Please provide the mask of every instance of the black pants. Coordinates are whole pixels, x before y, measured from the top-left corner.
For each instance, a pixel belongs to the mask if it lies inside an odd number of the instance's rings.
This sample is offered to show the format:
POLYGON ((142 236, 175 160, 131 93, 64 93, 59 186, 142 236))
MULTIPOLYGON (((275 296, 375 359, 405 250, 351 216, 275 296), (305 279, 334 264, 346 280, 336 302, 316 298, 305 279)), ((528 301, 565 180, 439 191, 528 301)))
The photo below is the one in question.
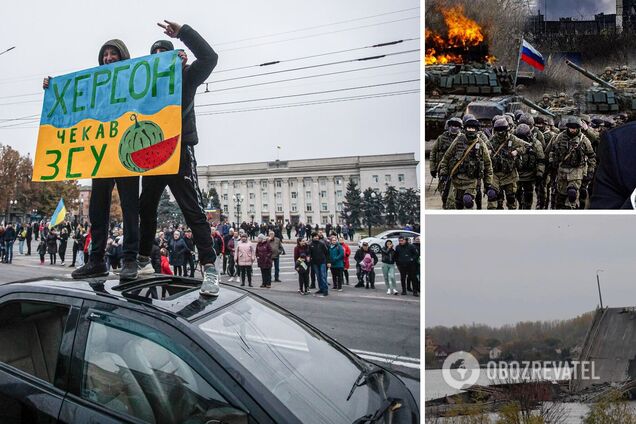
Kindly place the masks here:
POLYGON ((140 236, 139 251, 141 255, 150 256, 157 227, 157 210, 161 196, 167 185, 175 198, 182 212, 187 225, 192 231, 196 247, 199 254, 199 261, 201 265, 214 264, 216 260, 216 255, 213 249, 213 244, 210 227, 203 208, 203 203, 199 187, 193 146, 182 146, 180 169, 179 173, 175 175, 149 176, 142 178, 142 192, 139 201, 139 207, 141 214, 140 236))
POLYGON ((272 277, 271 274, 271 268, 261 268, 262 281, 262 285, 266 286, 270 286, 272 277))
POLYGON ((344 279, 347 285, 349 285, 349 274, 348 269, 344 269, 343 271, 344 279))
POLYGON ((415 284, 417 280, 415 264, 411 264, 405 265, 398 264, 397 266, 400 273, 400 277, 402 289, 402 294, 406 294, 407 290, 415 290, 415 284))
POLYGON ((65 261, 65 255, 67 247, 67 244, 65 243, 60 243, 58 252, 61 262, 64 263, 65 261))
POLYGON ((302 292, 306 292, 308 291, 309 281, 309 273, 307 269, 307 272, 299 273, 298 274, 299 290, 302 292))
POLYGON ((70 265, 74 266, 76 262, 77 254, 79 250, 79 244, 75 242, 73 243, 72 252, 72 264, 70 265))
POLYGON ((245 266, 238 265, 238 269, 241 279, 241 284, 244 284, 246 276, 247 276, 248 283, 251 285, 252 279, 252 267, 251 265, 245 266))
POLYGON ((123 256, 125 260, 136 260, 139 247, 139 177, 123 177, 119 178, 107 178, 93 179, 89 209, 89 216, 91 223, 92 246, 90 250, 90 259, 94 262, 103 262, 110 225, 110 211, 113 188, 116 184, 120 199, 123 215, 124 240, 123 249, 123 256))
POLYGON ((49 254, 50 258, 50 263, 51 265, 56 264, 56 253, 51 253, 49 254))
POLYGON ((195 264, 194 255, 186 252, 185 257, 184 272, 184 276, 188 276, 188 275, 193 278, 195 273, 195 264))
POLYGON ((183 275, 182 270, 183 272, 183 266, 173 266, 173 272, 175 276, 181 276, 183 275))
POLYGON ((31 238, 29 237, 26 238, 27 251, 26 255, 31 255, 31 238))
MULTIPOLYGON (((519 181, 516 195, 517 201, 519 204, 519 209, 523 209, 528 210, 532 209, 532 205, 534 200, 534 196, 535 188, 534 181, 519 181)), ((537 205, 537 209, 539 209, 539 202, 537 205)))
POLYGON ((227 274, 231 277, 238 276, 238 273, 235 264, 234 254, 230 254, 228 255, 224 255, 226 256, 228 261, 227 268, 227 274))
POLYGON ((343 269, 341 268, 331 268, 331 270, 333 286, 332 286, 334 290, 340 289, 342 288, 343 278, 343 269))

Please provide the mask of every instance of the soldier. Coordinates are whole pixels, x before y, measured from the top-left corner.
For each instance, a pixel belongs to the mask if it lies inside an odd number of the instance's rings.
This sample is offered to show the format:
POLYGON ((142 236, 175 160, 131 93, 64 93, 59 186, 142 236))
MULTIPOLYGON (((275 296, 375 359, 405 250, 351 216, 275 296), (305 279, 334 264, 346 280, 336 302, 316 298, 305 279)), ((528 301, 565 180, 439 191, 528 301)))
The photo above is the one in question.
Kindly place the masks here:
POLYGON ((603 81, 610 82, 614 80, 614 73, 613 69, 609 66, 605 67, 604 72, 600 75, 599 76, 603 81))
MULTIPOLYGON (((483 193, 482 189, 483 181, 479 180, 477 185, 477 189, 475 198, 476 208, 481 211, 482 208, 482 201, 483 193)), ((489 137, 484 130, 481 129, 481 122, 480 126, 477 132, 477 135, 481 142, 491 150, 492 150, 490 144, 489 137)), ((476 120, 475 116, 471 114, 466 114, 462 117, 464 124, 469 120, 476 120)))
POLYGON ((525 113, 520 116, 518 120, 518 124, 524 124, 528 125, 531 131, 531 135, 537 139, 541 144, 545 150, 546 144, 545 139, 543 134, 540 130, 535 127, 535 120, 532 115, 528 113, 525 113))
POLYGON ((548 109, 550 109, 552 106, 552 101, 550 96, 548 93, 544 93, 542 99, 538 104, 541 108, 548 109))
POLYGON ((600 135, 598 131, 591 126, 592 122, 591 117, 585 114, 580 115, 581 123, 581 131, 589 140, 595 152, 596 152, 600 139, 600 135))
POLYGON ((566 130, 559 134, 550 145, 547 152, 549 164, 556 176, 555 204, 557 209, 572 209, 578 207, 579 193, 584 180, 591 180, 592 174, 589 170, 595 169, 596 161, 595 154, 587 137, 581 133, 581 120, 576 117, 570 117, 565 122, 566 130))
POLYGON ((489 197, 488 205, 488 209, 503 209, 504 196, 508 209, 516 209, 516 197, 517 183, 519 176, 516 168, 517 164, 517 156, 525 152, 525 143, 521 140, 512 134, 507 120, 501 119, 496 121, 493 127, 494 134, 490 141, 492 146, 493 151, 491 157, 493 172, 493 181, 492 185, 497 193, 497 199, 489 197))
MULTIPOLYGON (((440 162, 445 153, 454 140, 460 133, 463 126, 463 123, 461 119, 457 117, 452 117, 445 123, 445 130, 434 142, 430 155, 430 173, 433 178, 437 177, 440 162)), ((451 186, 447 181, 443 182, 440 178, 437 188, 441 195, 443 208, 447 210, 447 202, 448 196, 451 186)))
POLYGON ((555 107, 565 107, 566 105, 566 94, 565 92, 561 92, 558 94, 558 98, 555 101, 555 107))
MULTIPOLYGON (((520 207, 520 209, 524 209, 528 210, 532 208, 535 187, 544 184, 543 176, 545 169, 545 158, 543 146, 532 134, 531 128, 526 124, 522 123, 517 128, 515 132, 516 136, 527 143, 525 149, 525 153, 519 156, 518 168, 519 178, 517 197, 520 207)), ((544 207, 537 202, 537 209, 544 207)), ((545 186, 543 194, 545 197, 545 186)))
POLYGON ((629 69, 627 65, 623 65, 622 67, 621 65, 620 71, 616 79, 620 81, 625 81, 629 79, 629 69))
POLYGON ((457 209, 473 209, 479 182, 482 178, 486 186, 489 198, 494 198, 496 194, 492 187, 492 164, 487 146, 478 135, 480 124, 476 119, 469 119, 464 122, 464 132, 457 136, 444 155, 439 166, 439 174, 442 179, 451 180, 455 193, 455 205, 457 209))

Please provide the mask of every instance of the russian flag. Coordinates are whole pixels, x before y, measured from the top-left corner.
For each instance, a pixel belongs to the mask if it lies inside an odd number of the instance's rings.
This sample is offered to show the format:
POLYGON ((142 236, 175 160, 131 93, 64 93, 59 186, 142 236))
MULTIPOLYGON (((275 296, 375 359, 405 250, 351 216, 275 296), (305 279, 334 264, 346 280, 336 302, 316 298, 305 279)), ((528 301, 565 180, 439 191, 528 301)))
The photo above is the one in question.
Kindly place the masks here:
POLYGON ((544 60, 542 55, 533 47, 525 40, 522 40, 521 59, 526 63, 540 71, 544 71, 544 60))

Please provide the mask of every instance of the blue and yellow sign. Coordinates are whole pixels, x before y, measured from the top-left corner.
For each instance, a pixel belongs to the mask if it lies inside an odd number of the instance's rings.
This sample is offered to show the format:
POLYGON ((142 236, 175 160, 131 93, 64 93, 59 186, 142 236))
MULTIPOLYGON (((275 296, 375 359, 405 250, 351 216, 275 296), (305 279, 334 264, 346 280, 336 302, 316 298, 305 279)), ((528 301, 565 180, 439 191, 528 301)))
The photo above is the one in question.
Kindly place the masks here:
POLYGON ((52 78, 45 93, 33 171, 33 181, 56 181, 72 179, 174 174, 178 172, 179 166, 181 135, 181 116, 182 72, 181 61, 175 50, 162 53, 114 63, 52 78))

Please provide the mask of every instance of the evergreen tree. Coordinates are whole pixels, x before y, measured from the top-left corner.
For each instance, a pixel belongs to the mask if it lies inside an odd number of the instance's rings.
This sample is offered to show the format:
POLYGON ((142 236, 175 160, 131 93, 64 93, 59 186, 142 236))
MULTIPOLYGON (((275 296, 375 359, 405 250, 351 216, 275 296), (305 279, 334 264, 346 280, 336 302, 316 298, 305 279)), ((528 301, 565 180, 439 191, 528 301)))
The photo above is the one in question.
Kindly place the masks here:
POLYGON ((343 203, 343 209, 341 215, 342 219, 352 228, 356 231, 360 226, 360 219, 362 212, 361 207, 362 201, 360 196, 361 194, 360 190, 355 182, 351 178, 347 185, 347 190, 345 196, 345 200, 343 203))
POLYGON ((158 219, 158 226, 161 227, 183 223, 185 222, 179 207, 175 202, 171 201, 170 197, 166 188, 164 192, 162 193, 158 207, 157 215, 158 219))
POLYGON ((420 223, 420 195, 419 190, 410 188, 398 194, 398 221, 403 225, 410 223, 420 223))
POLYGON ((399 197, 399 193, 394 186, 388 186, 384 195, 385 216, 385 220, 387 224, 392 225, 396 225, 398 221, 399 197))
POLYGON ((369 236, 370 238, 372 227, 382 225, 384 222, 383 212, 384 214, 384 205, 381 194, 377 193, 371 188, 367 188, 363 194, 361 209, 362 207, 362 216, 364 225, 368 228, 369 236))
POLYGON ((209 192, 209 200, 212 209, 216 209, 220 210, 221 209, 221 205, 218 193, 216 189, 215 188, 211 188, 209 192))

